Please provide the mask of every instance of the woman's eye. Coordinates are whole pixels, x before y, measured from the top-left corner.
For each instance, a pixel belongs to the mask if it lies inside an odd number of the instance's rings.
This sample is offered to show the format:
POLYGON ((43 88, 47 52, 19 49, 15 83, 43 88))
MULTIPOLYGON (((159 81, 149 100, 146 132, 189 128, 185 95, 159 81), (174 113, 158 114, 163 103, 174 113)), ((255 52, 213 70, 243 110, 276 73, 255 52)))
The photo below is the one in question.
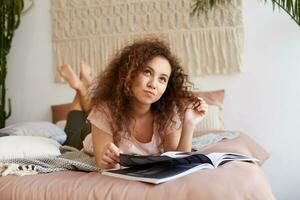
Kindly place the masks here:
POLYGON ((162 83, 166 83, 167 81, 168 80, 164 77, 161 77, 160 80, 162 83))
POLYGON ((147 70, 144 70, 143 74, 147 76, 151 75, 151 71, 146 69, 147 70))

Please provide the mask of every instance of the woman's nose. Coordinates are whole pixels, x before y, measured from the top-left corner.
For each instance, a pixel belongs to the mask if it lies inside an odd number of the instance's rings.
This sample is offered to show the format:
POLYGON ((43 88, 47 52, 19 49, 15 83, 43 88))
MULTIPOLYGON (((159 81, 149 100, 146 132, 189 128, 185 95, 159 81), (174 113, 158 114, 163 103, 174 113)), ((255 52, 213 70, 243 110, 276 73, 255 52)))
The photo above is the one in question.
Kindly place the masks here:
POLYGON ((147 85, 149 88, 156 89, 156 84, 154 79, 153 79, 149 80, 149 81, 147 85))

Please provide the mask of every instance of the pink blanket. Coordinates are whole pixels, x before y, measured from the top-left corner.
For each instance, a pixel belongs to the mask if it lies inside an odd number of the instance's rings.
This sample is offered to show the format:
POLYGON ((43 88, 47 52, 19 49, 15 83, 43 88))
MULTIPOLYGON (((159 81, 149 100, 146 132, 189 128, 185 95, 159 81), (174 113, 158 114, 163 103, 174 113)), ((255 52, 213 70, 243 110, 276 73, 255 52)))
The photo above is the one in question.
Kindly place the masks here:
MULTIPOLYGON (((112 200, 125 199, 136 200, 180 199, 227 200, 270 200, 275 199, 269 184, 259 166, 255 164, 233 161, 213 170, 202 170, 172 181, 158 185, 154 185, 145 183, 125 180, 105 176, 95 172, 90 173, 69 171, 20 177, 16 176, 0 177, 0 199, 22 200, 29 199, 47 199, 51 200, 72 199, 105 199, 112 200)), ((208 152, 219 151, 236 152, 250 154, 264 161, 268 156, 260 146, 245 135, 242 135, 236 139, 224 141, 205 147, 203 151, 208 152)))

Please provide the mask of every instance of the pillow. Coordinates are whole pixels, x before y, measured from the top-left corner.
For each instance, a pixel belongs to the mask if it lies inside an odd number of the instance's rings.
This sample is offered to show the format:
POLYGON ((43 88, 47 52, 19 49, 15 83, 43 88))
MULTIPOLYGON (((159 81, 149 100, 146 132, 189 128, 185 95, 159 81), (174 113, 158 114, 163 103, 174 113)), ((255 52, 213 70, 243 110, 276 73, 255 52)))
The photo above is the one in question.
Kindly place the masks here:
POLYGON ((202 148, 208 145, 216 143, 226 139, 233 139, 239 136, 239 132, 233 131, 224 131, 217 134, 215 133, 210 133, 202 135, 197 137, 193 137, 192 142, 192 150, 194 151, 198 151, 202 148))
POLYGON ((26 136, 40 136, 53 139, 61 144, 65 143, 66 137, 66 133, 61 129, 55 125, 50 122, 42 121, 36 121, 38 122, 34 122, 18 123, 14 124, 1 129, 0 130, 0 135, 5 135, 26 136))
POLYGON ((37 136, 10 136, 6 137, 0 137, 0 159, 26 158, 38 157, 51 156, 57 156, 61 154, 59 148, 61 145, 57 142, 55 140, 43 137, 37 136))
POLYGON ((64 130, 66 125, 67 120, 62 120, 58 121, 54 124, 57 126, 61 129, 64 130))
POLYGON ((224 130, 223 106, 224 95, 225 91, 223 90, 218 90, 214 91, 210 91, 204 92, 196 91, 192 92, 197 96, 201 97, 205 100, 208 105, 208 109, 206 115, 200 123, 196 126, 195 131, 204 131, 202 132, 213 130, 224 130))

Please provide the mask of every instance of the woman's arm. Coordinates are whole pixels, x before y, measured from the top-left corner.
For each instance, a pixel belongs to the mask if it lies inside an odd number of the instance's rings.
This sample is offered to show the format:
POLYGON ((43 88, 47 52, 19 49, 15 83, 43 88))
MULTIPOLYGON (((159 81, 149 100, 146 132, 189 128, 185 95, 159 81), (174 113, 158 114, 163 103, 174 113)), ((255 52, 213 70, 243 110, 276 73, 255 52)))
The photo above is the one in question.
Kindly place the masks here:
POLYGON ((187 152, 191 151, 192 137, 193 137, 194 127, 188 123, 186 122, 184 122, 182 128, 166 135, 164 139, 163 148, 164 146, 164 151, 183 151, 187 152))
POLYGON ((196 126, 204 117, 206 114, 208 106, 205 101, 201 98, 198 98, 198 102, 196 102, 188 106, 185 112, 184 119, 183 118, 182 128, 166 135, 164 139, 164 151, 191 151, 191 147, 192 143, 193 133, 196 126))
POLYGON ((93 125, 92 126, 92 135, 93 147, 96 164, 99 167, 105 169, 110 169, 115 168, 118 166, 119 158, 120 149, 113 143, 113 139, 112 135, 109 134, 100 129, 93 125))

